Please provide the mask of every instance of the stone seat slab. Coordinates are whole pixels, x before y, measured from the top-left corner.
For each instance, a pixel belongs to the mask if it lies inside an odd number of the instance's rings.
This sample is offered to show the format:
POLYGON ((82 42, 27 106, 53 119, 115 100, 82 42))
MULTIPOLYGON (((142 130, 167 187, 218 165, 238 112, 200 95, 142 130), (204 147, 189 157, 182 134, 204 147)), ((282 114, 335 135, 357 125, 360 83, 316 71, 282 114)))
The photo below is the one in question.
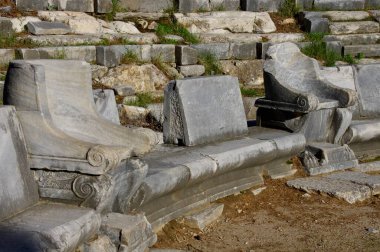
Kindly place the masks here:
POLYGON ((356 56, 360 54, 361 54, 365 57, 379 57, 380 55, 380 44, 366 44, 362 45, 347 45, 343 46, 343 55, 349 55, 356 56))
POLYGON ((336 179, 338 180, 349 181, 357 184, 364 185, 370 187, 372 191, 372 195, 376 195, 380 194, 380 176, 378 175, 370 175, 360 172, 341 172, 339 173, 335 173, 328 176, 328 178, 336 179))
POLYGON ((176 150, 178 147, 165 146, 146 156, 143 160, 148 164, 149 168, 148 174, 140 189, 146 193, 144 201, 148 201, 170 192, 184 187, 230 171, 256 166, 283 157, 295 155, 303 149, 306 143, 303 134, 291 134, 284 131, 268 129, 257 127, 251 127, 247 136, 231 140, 192 147, 180 148, 180 150, 176 150))
POLYGON ((0 223, 0 251, 27 251, 72 251, 81 243, 94 236, 99 229, 101 224, 101 217, 94 210, 61 204, 51 203, 39 203, 0 223), (33 248, 37 250, 27 250, 33 248))

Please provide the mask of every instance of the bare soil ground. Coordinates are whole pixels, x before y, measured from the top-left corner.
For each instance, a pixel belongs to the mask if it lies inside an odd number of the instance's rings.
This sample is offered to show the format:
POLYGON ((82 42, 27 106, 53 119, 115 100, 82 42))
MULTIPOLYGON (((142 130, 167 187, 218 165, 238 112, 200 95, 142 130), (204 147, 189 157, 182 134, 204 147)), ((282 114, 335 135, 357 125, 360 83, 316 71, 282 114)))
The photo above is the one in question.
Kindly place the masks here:
MULTIPOLYGON (((343 201, 324 195, 312 194, 309 198, 305 193, 286 186, 286 179, 280 180, 266 180, 264 185, 268 188, 256 197, 248 190, 236 196, 231 196, 217 201, 225 204, 223 215, 218 221, 202 231, 190 229, 174 222, 167 224, 159 235, 158 243, 154 247, 159 248, 174 248, 189 251, 323 251, 380 251, 380 197, 374 197, 370 200, 357 204, 351 205, 343 201)), ((295 177, 304 176, 300 171, 295 177)))

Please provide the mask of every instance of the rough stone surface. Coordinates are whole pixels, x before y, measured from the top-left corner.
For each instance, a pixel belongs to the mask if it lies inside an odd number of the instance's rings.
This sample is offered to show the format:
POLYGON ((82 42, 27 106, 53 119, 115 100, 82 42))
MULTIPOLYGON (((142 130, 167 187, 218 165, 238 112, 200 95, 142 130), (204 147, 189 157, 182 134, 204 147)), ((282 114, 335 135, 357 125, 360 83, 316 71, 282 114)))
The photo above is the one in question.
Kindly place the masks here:
POLYGON ((125 96, 131 96, 135 95, 135 91, 132 87, 123 85, 117 85, 113 87, 113 89, 116 95, 125 96))
POLYGON ((376 195, 380 194, 380 176, 378 175, 369 175, 364 173, 358 172, 342 172, 338 173, 334 173, 326 177, 333 179, 345 181, 349 181, 353 183, 361 185, 365 185, 371 188, 372 192, 372 195, 376 195))
POLYGON ((27 35, 27 36, 19 38, 20 40, 25 39, 27 39, 36 44, 38 44, 41 46, 71 46, 87 44, 96 44, 102 42, 102 40, 99 36, 87 35, 43 35, 37 36, 31 35, 27 35))
POLYGON ((44 47, 32 49, 17 49, 16 54, 19 59, 55 59, 76 60, 80 60, 90 62, 96 62, 96 46, 66 46, 68 47, 62 46, 64 47, 44 47))
POLYGON ((355 22, 331 22, 329 26, 331 34, 340 35, 338 34, 343 34, 364 33, 378 33, 379 31, 379 23, 372 21, 359 21, 355 22))
POLYGON ((101 232, 107 235, 117 247, 121 247, 118 251, 144 251, 151 246, 157 241, 157 236, 152 230, 151 226, 147 220, 144 215, 140 214, 134 215, 125 215, 117 213, 110 213, 103 216, 103 219, 101 228, 101 232))
POLYGON ((100 235, 97 239, 90 241, 85 242, 85 243, 78 248, 77 249, 78 252, 100 252, 98 251, 107 252, 117 252, 117 251, 116 247, 108 237, 104 235, 100 235))
POLYGON ((150 91, 159 90, 163 88, 169 81, 169 80, 157 67, 152 64, 147 64, 141 65, 128 64, 130 65, 122 65, 109 70, 109 71, 99 82, 108 87, 112 88, 116 85, 126 85, 132 87, 137 92, 146 92, 150 91))
POLYGON ((220 62, 223 73, 229 75, 233 76, 238 77, 240 83, 250 86, 261 86, 264 84, 263 71, 262 72, 263 66, 263 60, 243 60, 239 61, 233 60, 222 60, 220 62))
POLYGON ((58 4, 58 10, 67 11, 86 12, 94 12, 94 1, 92 0, 59 0, 57 6, 58 4))
POLYGON ((112 0, 95 0, 95 10, 96 12, 101 14, 106 13, 110 13, 112 10, 112 0))
POLYGON ((165 12, 163 11, 173 7, 173 3, 172 1, 162 0, 158 0, 154 2, 154 4, 149 0, 120 0, 120 3, 121 7, 126 9, 130 11, 143 12, 165 12))
MULTIPOLYGON (((30 239, 41 248, 37 250, 27 250, 28 251, 73 251, 79 245, 93 236, 98 232, 101 221, 100 215, 91 209, 81 208, 75 206, 60 204, 44 204, 42 203, 29 208, 23 212, 7 220, 0 223, 1 236, 0 247, 6 251, 20 251, 14 248, 18 248, 24 241, 18 237, 23 234, 30 239)), ((21 250, 25 250, 21 245, 21 250)))
POLYGON ((197 209, 190 213, 184 217, 183 218, 183 223, 188 226, 192 228, 203 230, 203 229, 217 220, 222 214, 224 208, 224 204, 214 204, 210 205, 205 207, 206 208, 197 209))
POLYGON ((11 17, 12 27, 12 28, 14 32, 19 33, 25 31, 25 29, 26 25, 30 22, 38 22, 42 21, 37 17, 29 16, 24 16, 26 17, 12 18, 11 17))
POLYGON ((191 47, 197 50, 198 55, 204 54, 206 53, 210 53, 216 57, 216 59, 221 60, 229 59, 231 58, 230 47, 229 43, 214 43, 210 44, 199 44, 191 45, 191 47))
POLYGON ((320 72, 321 76, 328 81, 336 86, 343 88, 347 88, 352 90, 356 90, 354 78, 354 74, 353 69, 351 66, 340 66, 336 67, 324 67, 320 72))
POLYGON ((209 0, 179 0, 179 12, 186 13, 191 12, 195 12, 201 10, 210 10, 210 4, 209 0))
POLYGON ((161 125, 163 125, 164 120, 163 105, 162 103, 156 103, 154 104, 149 104, 147 107, 149 114, 151 117, 152 118, 161 125))
POLYGON ((0 213, 0 220, 10 216, 28 207, 37 202, 39 197, 36 184, 34 181, 32 173, 29 169, 29 164, 27 158, 27 151, 26 149, 24 135, 17 117, 14 107, 8 106, 0 107, 0 160, 1 164, 0 169, 2 176, 0 176, 0 200, 1 204, 0 213))
POLYGON ((379 57, 380 55, 380 45, 378 44, 371 44, 369 45, 349 45, 343 46, 343 55, 346 55, 357 56, 360 54, 361 54, 365 57, 379 57))
POLYGON ((247 133, 247 127, 243 104, 241 97, 237 78, 229 76, 218 76, 214 77, 194 78, 174 81, 170 83, 165 90, 165 97, 164 112, 165 116, 164 127, 164 139, 165 143, 182 144, 189 146, 205 143, 241 135, 247 133))
POLYGON ((163 45, 158 44, 154 44, 151 48, 151 58, 154 59, 158 59, 163 62, 168 63, 175 63, 175 45, 171 45, 167 44, 168 45, 163 44, 163 45))
POLYGON ((344 200, 351 204, 363 201, 371 197, 371 190, 368 186, 355 184, 351 182, 329 178, 321 177, 323 178, 304 178, 288 181, 287 185, 310 193, 314 191, 320 193, 327 194, 344 200))
POLYGON ((17 8, 19 8, 21 10, 43 10, 47 8, 48 2, 44 0, 36 0, 32 1, 28 0, 17 0, 15 1, 17 8))
POLYGON ((0 65, 8 64, 11 60, 15 59, 15 50, 13 49, 0 49, 0 65))
POLYGON ((266 190, 267 187, 259 187, 261 188, 253 189, 251 190, 252 194, 256 196, 258 195, 265 190, 266 190))
POLYGON ((188 65, 192 65, 197 64, 198 60, 198 54, 197 50, 189 46, 184 46, 180 45, 175 47, 175 50, 176 64, 180 66, 188 65))
POLYGON ((255 107, 255 103, 257 99, 257 97, 243 97, 243 102, 246 116, 247 120, 254 120, 256 119, 257 107, 255 107))
POLYGON ((117 106, 115 96, 113 90, 107 90, 97 89, 93 91, 95 104, 97 112, 103 117, 108 120, 116 124, 120 125, 119 114, 117 108, 117 106))
POLYGON ((122 105, 120 109, 121 109, 120 113, 121 117, 122 117, 129 121, 135 121, 140 120, 144 121, 146 118, 149 112, 146 108, 134 106, 122 105))
POLYGON ((276 28, 268 13, 262 12, 247 12, 232 11, 228 12, 219 12, 199 13, 195 13, 183 14, 179 13, 175 14, 176 20, 187 28, 194 33, 202 33, 214 31, 226 30, 235 33, 268 33, 275 32, 276 28))
POLYGON ((12 23, 10 19, 9 18, 1 17, 0 18, 0 35, 5 36, 12 34, 14 32, 12 23))
POLYGON ((380 112, 378 102, 378 97, 380 97, 380 91, 376 83, 378 83, 380 64, 372 64, 370 65, 360 65, 354 66, 354 68, 356 79, 356 87, 360 98, 359 100, 360 116, 363 117, 376 118, 380 116, 380 112))
POLYGON ((380 39, 380 33, 373 33, 369 34, 357 34, 337 35, 326 35, 323 39, 327 42, 339 41, 344 45, 359 45, 376 44, 380 39))
POLYGON ((233 43, 231 44, 230 45, 231 56, 233 59, 242 60, 249 60, 256 59, 256 54, 257 56, 256 49, 256 43, 233 43))
POLYGON ((113 25, 115 31, 119 32, 120 33, 136 34, 140 34, 140 31, 135 27, 134 23, 130 22, 116 21, 112 22, 109 24, 113 25))
POLYGON ((100 78, 101 78, 108 72, 108 68, 104 66, 96 65, 91 65, 91 67, 92 79, 98 82, 100 78))
POLYGON ((211 10, 217 11, 223 9, 221 10, 231 11, 235 11, 240 10, 240 0, 210 0, 210 6, 211 10))
POLYGON ((365 5, 365 0, 314 0, 314 8, 321 10, 357 10, 364 9, 365 5))
POLYGON ((33 34, 36 35, 63 35, 68 33, 71 31, 69 26, 65 24, 56 22, 50 22, 42 21, 40 22, 28 22, 27 27, 28 31, 33 34))
POLYGON ((181 66, 179 67, 179 71, 183 76, 188 77, 194 77, 203 75, 205 72, 205 67, 202 65, 188 65, 186 66, 181 66))
POLYGON ((322 12, 320 15, 327 18, 332 21, 357 21, 369 19, 370 17, 369 13, 365 11, 325 11, 327 12, 322 12))
POLYGON ((248 11, 259 12, 277 12, 279 8, 281 5, 282 1, 274 0, 244 0, 242 1, 241 2, 241 6, 242 10, 248 11))

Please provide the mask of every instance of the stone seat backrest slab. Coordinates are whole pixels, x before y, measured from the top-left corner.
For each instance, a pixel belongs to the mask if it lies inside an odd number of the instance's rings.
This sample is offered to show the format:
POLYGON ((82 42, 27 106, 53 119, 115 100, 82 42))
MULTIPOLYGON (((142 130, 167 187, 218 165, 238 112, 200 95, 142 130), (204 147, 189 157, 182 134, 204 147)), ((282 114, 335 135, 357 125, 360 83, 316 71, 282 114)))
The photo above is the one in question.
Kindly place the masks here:
POLYGON ((336 107, 343 107, 352 105, 355 101, 355 96, 354 91, 335 86, 326 79, 321 76, 320 71, 321 71, 319 63, 315 60, 303 54, 300 50, 297 45, 288 42, 271 46, 267 52, 267 59, 264 64, 264 73, 265 99, 279 102, 292 103, 299 103, 298 99, 302 97, 306 98, 309 106, 311 106, 310 110, 327 107, 320 104, 327 103, 336 107), (331 101, 336 101, 335 103, 331 101))
POLYGON ((11 106, 0 106, 0 207, 0 220, 1 220, 17 213, 38 202, 39 197, 38 190, 28 163, 26 145, 25 147, 24 136, 20 124, 17 118, 15 108, 11 106))
POLYGON ((355 85, 358 96, 358 104, 357 113, 359 118, 355 118, 353 119, 366 118, 380 118, 380 64, 368 64, 366 65, 357 65, 353 66, 354 70, 355 85))
POLYGON ((17 60, 11 62, 5 87, 8 96, 4 98, 5 104, 15 105, 17 111, 40 111, 43 118, 51 122, 53 128, 58 129, 68 136, 88 143, 129 148, 133 155, 138 155, 147 152, 156 141, 153 131, 142 129, 128 129, 119 125, 114 124, 101 117, 96 110, 92 90, 92 82, 90 65, 87 62, 67 60, 29 60, 27 61, 17 60))
POLYGON ((215 76, 211 77, 190 78, 171 82, 165 89, 164 118, 164 140, 166 143, 183 144, 187 146, 191 146, 224 140, 246 134, 248 129, 242 99, 237 78, 229 76, 215 76))

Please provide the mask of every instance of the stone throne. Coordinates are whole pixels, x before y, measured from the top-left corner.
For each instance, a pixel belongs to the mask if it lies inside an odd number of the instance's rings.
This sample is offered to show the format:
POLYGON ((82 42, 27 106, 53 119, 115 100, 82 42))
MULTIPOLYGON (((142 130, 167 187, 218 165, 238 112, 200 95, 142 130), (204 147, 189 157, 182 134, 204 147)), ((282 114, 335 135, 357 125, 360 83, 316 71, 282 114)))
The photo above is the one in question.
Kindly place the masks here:
POLYGON ((141 156, 147 152, 157 143, 156 134, 151 130, 139 128, 133 129, 120 126, 112 123, 100 117, 96 111, 92 91, 91 70, 89 64, 80 61, 42 60, 30 60, 28 61, 14 61, 10 63, 6 79, 4 93, 4 104, 15 106, 24 132, 31 168, 35 170, 35 176, 38 183, 41 197, 72 201, 101 210, 112 207, 114 199, 119 197, 127 200, 129 190, 133 190, 134 186, 146 175, 147 167, 137 160, 128 161, 131 157, 141 156), (116 190, 122 183, 124 188, 121 192, 116 190), (109 197, 113 194, 117 196, 109 197))
POLYGON ((306 150, 302 155, 304 164, 310 174, 325 172, 332 170, 347 168, 358 164, 354 154, 346 144, 342 146, 338 144, 351 122, 352 114, 349 108, 357 103, 356 91, 336 86, 321 75, 319 62, 304 55, 294 43, 281 43, 269 48, 264 66, 265 98, 258 99, 255 105, 259 108, 257 114, 257 122, 260 126, 286 129, 292 132, 303 133, 309 144, 306 150))

